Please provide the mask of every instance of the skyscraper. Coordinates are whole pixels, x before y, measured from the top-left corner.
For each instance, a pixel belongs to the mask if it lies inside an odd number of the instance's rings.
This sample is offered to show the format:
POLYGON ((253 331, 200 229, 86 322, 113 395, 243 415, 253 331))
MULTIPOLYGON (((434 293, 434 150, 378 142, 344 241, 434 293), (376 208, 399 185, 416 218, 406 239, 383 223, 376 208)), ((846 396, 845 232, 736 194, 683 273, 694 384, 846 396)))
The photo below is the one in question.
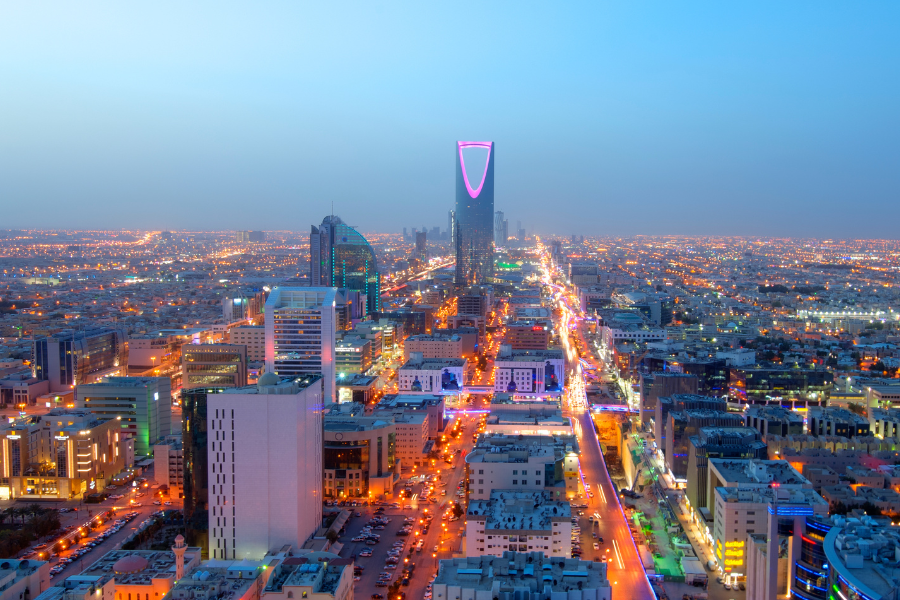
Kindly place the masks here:
POLYGON ((335 309, 337 289, 328 287, 280 287, 272 290, 265 305, 266 371, 282 377, 289 377, 313 374, 321 374, 324 381, 325 398, 329 403, 335 401, 335 340, 336 324, 335 309))
POLYGON ((324 218, 320 227, 313 226, 310 236, 310 286, 317 286, 345 288, 366 293, 366 307, 369 314, 380 311, 380 278, 374 251, 365 238, 354 229, 343 223, 339 217, 331 215, 324 218))
POLYGON ((270 372, 260 376, 257 386, 229 389, 207 396, 207 427, 209 478, 209 520, 210 558, 215 559, 240 559, 261 560, 268 551, 288 545, 298 548, 322 525, 323 432, 323 382, 321 376, 281 379, 270 372))
POLYGON ((455 237, 456 257, 456 285, 482 284, 490 282, 493 277, 494 160, 494 142, 470 142, 458 141, 457 145, 456 160, 456 200, 455 223, 458 230, 455 237), (463 152, 464 148, 486 148, 488 153, 483 177, 479 186, 475 189, 471 185, 466 172, 463 152))
POLYGON ((415 252, 416 258, 424 264, 427 262, 427 234, 424 230, 416 233, 416 239, 415 252))
POLYGON ((496 211, 494 222, 494 242, 496 246, 506 246, 508 239, 508 221, 504 219, 504 213, 501 211, 496 211))

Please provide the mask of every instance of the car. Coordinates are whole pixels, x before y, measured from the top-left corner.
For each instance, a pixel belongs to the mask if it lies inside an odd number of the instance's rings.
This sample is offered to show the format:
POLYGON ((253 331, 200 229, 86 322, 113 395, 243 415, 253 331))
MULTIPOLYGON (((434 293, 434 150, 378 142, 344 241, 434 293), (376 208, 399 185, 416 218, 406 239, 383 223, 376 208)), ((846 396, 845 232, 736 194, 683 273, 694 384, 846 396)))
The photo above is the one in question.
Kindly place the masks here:
POLYGON ((373 552, 371 550, 365 549, 359 553, 360 558, 361 557, 369 557, 373 556, 373 552))
POLYGON ((593 545, 593 549, 595 550, 599 550, 600 548, 598 543, 596 542, 594 542, 593 545))
POLYGON ((598 540, 598 542, 602 544, 603 542, 604 544, 604 539, 601 537, 599 537, 598 540))
POLYGON ((376 587, 387 587, 388 585, 388 583, 386 581, 382 580, 377 580, 375 584, 376 587))
POLYGON ((433 552, 437 552, 439 550, 439 546, 437 545, 435 545, 433 549, 433 552))
POLYGON ((383 600, 384 596, 376 593, 371 595, 371 600, 383 600))
POLYGON ((164 504, 166 506, 171 506, 172 504, 172 502, 170 501, 165 501, 164 504))
POLYGON ((725 582, 724 585, 725 590, 731 590, 732 588, 731 583, 729 582, 725 582))

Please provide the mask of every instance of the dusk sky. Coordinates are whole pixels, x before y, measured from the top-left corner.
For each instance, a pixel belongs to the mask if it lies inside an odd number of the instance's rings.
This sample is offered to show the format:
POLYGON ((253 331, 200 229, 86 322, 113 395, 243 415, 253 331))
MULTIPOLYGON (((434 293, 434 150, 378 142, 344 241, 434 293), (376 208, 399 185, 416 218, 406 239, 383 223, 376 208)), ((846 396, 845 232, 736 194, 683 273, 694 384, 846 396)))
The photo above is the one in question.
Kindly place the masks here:
POLYGON ((423 2, 355 3, 267 2, 41 3, 9 1, 0 10, 0 228, 308 229, 331 210, 363 231, 399 231, 402 227, 445 226, 454 201, 455 140, 495 141, 495 208, 537 233, 596 235, 675 234, 897 238, 900 216, 900 2, 423 2))

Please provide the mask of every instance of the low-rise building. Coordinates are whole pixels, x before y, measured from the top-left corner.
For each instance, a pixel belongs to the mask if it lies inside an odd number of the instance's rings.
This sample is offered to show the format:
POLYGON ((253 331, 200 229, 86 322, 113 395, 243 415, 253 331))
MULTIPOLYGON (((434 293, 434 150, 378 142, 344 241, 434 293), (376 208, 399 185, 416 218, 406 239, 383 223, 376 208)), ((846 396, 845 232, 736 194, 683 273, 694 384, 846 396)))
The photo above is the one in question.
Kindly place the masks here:
POLYGON ((559 396, 565 386, 565 363, 563 351, 558 349, 542 350, 515 350, 507 344, 502 344, 494 363, 494 391, 514 394, 559 396))
POLYGON ((587 561, 571 558, 550 557, 544 552, 535 551, 526 553, 507 551, 498 556, 489 555, 441 560, 438 573, 433 582, 433 600, 517 600, 527 593, 530 600, 612 600, 612 588, 607 576, 607 563, 587 561))
POLYGON ((413 353, 418 353, 427 359, 456 359, 464 357, 463 340, 460 335, 443 333, 442 330, 435 330, 434 334, 414 335, 407 338, 404 344, 405 357, 409 359, 413 353))
POLYGON ((579 450, 576 436, 566 436, 483 434, 478 437, 474 449, 465 456, 469 501, 490 499, 492 489, 507 489, 535 491, 542 490, 550 492, 553 500, 572 499, 578 494, 579 480, 579 450))
POLYGON ((345 498, 350 497, 373 498, 392 495, 393 487, 399 476, 400 466, 398 451, 396 426, 392 417, 386 416, 369 417, 328 413, 324 418, 323 489, 326 498, 345 498))
POLYGON ((0 600, 10 600, 37 599, 50 585, 50 567, 48 562, 28 559, 19 560, 11 558, 3 558, 0 562, 0 600))
POLYGON ((162 600, 259 600, 261 596, 260 592, 271 578, 273 565, 276 570, 279 564, 278 560, 268 555, 264 560, 258 561, 243 560, 239 561, 215 560, 205 561, 179 579, 162 600))
MULTIPOLYGON (((715 508, 715 490, 720 487, 750 489, 761 489, 768 488, 774 484, 783 489, 795 489, 812 488, 812 484, 785 460, 747 460, 725 459, 709 459, 708 464, 709 471, 708 478, 707 507, 715 508)), ((718 517, 713 511, 713 517, 716 521, 718 517)))
MULTIPOLYGON (((183 551, 181 559, 174 551, 124 550, 115 550, 108 552, 75 577, 74 582, 84 582, 88 577, 99 590, 112 580, 114 588, 115 600, 131 600, 163 599, 179 579, 199 565, 201 560, 201 549, 196 547, 184 547, 182 538, 179 551, 183 551)), ((176 547, 180 543, 176 537, 176 547)))
POLYGON ((885 480, 884 475, 880 472, 860 466, 848 466, 845 470, 846 475, 850 478, 855 485, 864 486, 874 488, 883 488, 885 480))
POLYGON ((470 500, 466 518, 466 556, 503 555, 506 551, 524 552, 539 551, 550 556, 567 557, 571 556, 571 508, 568 502, 553 500, 550 491, 521 491, 517 489, 494 489, 487 500, 470 500))
POLYGON ((184 452, 182 436, 167 436, 162 444, 158 444, 153 446, 154 466, 154 475, 156 483, 161 486, 167 486, 171 497, 183 497, 184 485, 184 452))
POLYGON ((842 408, 834 407, 810 407, 807 415, 808 431, 811 435, 820 436, 840 436, 848 438, 869 436, 869 419, 842 408))
POLYGON ((749 405, 744 414, 745 424, 756 429, 763 435, 775 434, 783 436, 804 433, 803 417, 797 413, 779 405, 749 405))
POLYGON ((262 592, 261 600, 287 600, 294 599, 317 600, 354 600, 353 560, 334 556, 321 561, 313 555, 322 553, 310 553, 311 557, 303 556, 288 557, 273 569, 262 592))
POLYGON ((548 349, 553 329, 552 322, 548 321, 527 320, 509 322, 505 327, 506 331, 504 343, 508 345, 514 350, 544 350, 548 349))
POLYGON ((355 403, 368 404, 374 399, 377 392, 378 376, 372 376, 353 374, 343 374, 339 373, 336 380, 337 398, 338 402, 343 403, 351 402, 355 403))
POLYGON ((68 500, 103 491, 115 475, 134 464, 133 440, 122 430, 121 421, 114 418, 102 419, 89 410, 56 408, 45 414, 21 417, 0 426, 0 472, 4 481, 0 485, 0 499, 68 500))
POLYGON ((868 410, 868 418, 870 426, 870 432, 875 436, 881 438, 896 438, 900 437, 900 409, 883 409, 870 407, 868 410))
POLYGON ((444 397, 440 395, 412 394, 386 394, 375 407, 373 415, 380 411, 389 411, 392 415, 398 412, 413 414, 424 413, 428 414, 428 438, 434 440, 444 431, 446 420, 444 413, 445 407, 444 397))
MULTIPOLYGON (((690 437, 688 450, 686 496, 690 509, 695 512, 707 507, 708 465, 709 459, 766 459, 766 444, 761 441, 759 432, 755 429, 747 427, 702 427, 698 434, 690 437)), ((700 515, 695 513, 694 518, 700 519, 700 515)))
POLYGON ((459 393, 466 384, 467 360, 462 358, 424 358, 421 353, 412 352, 408 361, 398 370, 398 386, 401 393, 426 393, 430 394, 451 393, 459 393))

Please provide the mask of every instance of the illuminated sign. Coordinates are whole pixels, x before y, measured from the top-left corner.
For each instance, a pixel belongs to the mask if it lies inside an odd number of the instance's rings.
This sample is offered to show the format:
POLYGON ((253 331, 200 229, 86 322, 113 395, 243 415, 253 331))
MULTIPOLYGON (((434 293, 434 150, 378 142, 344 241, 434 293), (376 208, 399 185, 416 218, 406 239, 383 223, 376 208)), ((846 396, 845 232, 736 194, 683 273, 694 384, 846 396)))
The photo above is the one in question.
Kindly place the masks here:
POLYGON ((743 554, 743 550, 737 549, 730 549, 725 551, 725 555, 728 556, 742 556, 743 554))
POLYGON ((158 401, 159 399, 159 394, 158 392, 154 392, 154 401, 158 401))
POLYGON ((727 566, 739 566, 743 565, 743 561, 740 559, 726 559, 723 563, 727 566))
POLYGON ((7 439, 12 439, 14 440, 19 439, 22 437, 19 435, 9 435, 8 434, 7 439))
POLYGON ((55 439, 60 441, 64 441, 69 439, 69 436, 55 436, 55 439))
POLYGON ((728 547, 734 548, 735 547, 744 547, 745 543, 744 541, 732 541, 724 543, 727 548, 728 547))

